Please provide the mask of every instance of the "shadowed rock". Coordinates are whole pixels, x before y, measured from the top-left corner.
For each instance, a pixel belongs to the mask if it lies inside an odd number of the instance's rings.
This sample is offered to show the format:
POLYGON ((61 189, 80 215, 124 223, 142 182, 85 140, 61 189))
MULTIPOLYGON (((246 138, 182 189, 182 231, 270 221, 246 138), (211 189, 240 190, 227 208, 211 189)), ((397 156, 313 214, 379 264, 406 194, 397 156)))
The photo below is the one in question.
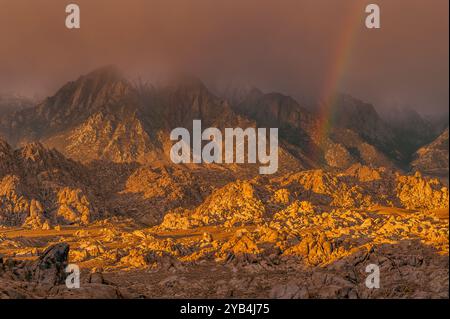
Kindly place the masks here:
POLYGON ((37 261, 35 261, 31 268, 32 280, 38 283, 56 285, 64 283, 66 276, 65 269, 68 264, 69 245, 65 243, 60 243, 53 246, 49 247, 37 261))

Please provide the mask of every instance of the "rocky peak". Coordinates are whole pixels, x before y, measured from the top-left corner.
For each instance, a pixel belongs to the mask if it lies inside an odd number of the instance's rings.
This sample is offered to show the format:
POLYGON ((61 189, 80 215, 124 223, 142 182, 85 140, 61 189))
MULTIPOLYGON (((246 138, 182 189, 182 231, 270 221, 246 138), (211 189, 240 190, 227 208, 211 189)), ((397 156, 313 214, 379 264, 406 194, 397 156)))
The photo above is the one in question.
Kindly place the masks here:
POLYGON ((117 66, 113 65, 106 65, 101 67, 100 67, 92 71, 86 75, 81 77, 81 78, 90 79, 96 81, 101 81, 105 83, 110 82, 114 82, 123 81, 123 75, 119 68, 117 66))
POLYGON ((271 93, 265 94, 257 89, 252 89, 248 94, 245 100, 241 104, 234 106, 238 111, 256 118, 260 121, 266 120, 264 121, 270 120, 278 122, 289 121, 293 122, 294 121, 299 120, 300 115, 305 115, 309 113, 306 109, 302 107, 291 97, 278 93, 271 93))
POLYGON ((55 149, 48 149, 38 142, 34 142, 28 144, 21 148, 14 151, 14 160, 18 169, 16 170, 18 175, 23 177, 29 182, 33 184, 38 183, 43 180, 52 180, 58 183, 70 182, 72 184, 77 183, 77 179, 82 180, 85 176, 84 172, 79 164, 65 157, 65 156, 55 149))
POLYGON ((24 146, 20 151, 21 156, 25 159, 28 160, 35 161, 39 159, 39 158, 43 158, 48 151, 45 148, 41 143, 37 142, 33 142, 24 146))
POLYGON ((47 119, 51 120, 50 126, 57 126, 69 120, 80 119, 85 118, 103 106, 116 102, 131 92, 131 85, 122 77, 115 67, 106 67, 94 71, 86 75, 82 76, 76 81, 67 83, 53 96, 49 98, 37 107, 37 114, 47 119))
POLYGON ((19 149, 15 151, 17 159, 27 164, 24 165, 52 166, 57 167, 61 165, 67 161, 61 153, 54 149, 47 149, 44 145, 39 142, 32 142, 19 149))
POLYGON ((162 130, 166 131, 178 127, 192 128, 192 119, 198 119, 202 120, 202 125, 221 127, 220 123, 226 123, 230 125, 235 121, 237 117, 232 111, 227 102, 211 93, 205 85, 195 77, 183 75, 172 78, 165 84, 144 93, 140 102, 142 106, 140 114, 142 116, 147 128, 154 130, 162 130))
POLYGON ((69 131, 82 123, 92 115, 103 109, 113 109, 123 105, 134 105, 134 90, 131 84, 121 76, 120 72, 115 67, 107 66, 96 70, 62 86, 53 96, 49 97, 35 107, 22 110, 8 117, 0 118, 0 130, 14 146, 20 145, 32 141, 43 141, 53 136, 69 131))

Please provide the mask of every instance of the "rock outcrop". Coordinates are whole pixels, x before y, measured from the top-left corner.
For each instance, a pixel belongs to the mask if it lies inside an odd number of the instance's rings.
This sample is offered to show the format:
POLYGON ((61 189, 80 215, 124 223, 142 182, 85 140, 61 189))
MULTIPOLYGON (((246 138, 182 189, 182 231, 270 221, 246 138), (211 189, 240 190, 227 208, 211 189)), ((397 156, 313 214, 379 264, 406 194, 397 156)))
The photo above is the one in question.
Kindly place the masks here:
POLYGON ((448 177, 449 171, 448 164, 449 166, 449 132, 448 127, 442 134, 431 143, 421 148, 416 152, 414 161, 412 162, 412 166, 413 170, 422 172, 428 174, 440 176, 448 177))

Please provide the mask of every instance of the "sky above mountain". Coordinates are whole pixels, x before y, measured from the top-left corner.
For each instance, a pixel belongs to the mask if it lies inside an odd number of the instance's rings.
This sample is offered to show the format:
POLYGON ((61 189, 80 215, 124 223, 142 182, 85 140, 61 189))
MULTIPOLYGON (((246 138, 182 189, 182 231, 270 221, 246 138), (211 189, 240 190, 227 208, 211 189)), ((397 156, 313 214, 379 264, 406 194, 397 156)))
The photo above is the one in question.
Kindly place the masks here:
POLYGON ((0 0, 0 91, 13 91, 28 95, 50 95, 65 82, 104 64, 116 64, 130 76, 154 80, 168 72, 190 72, 205 80, 210 86, 234 81, 235 85, 253 85, 267 91, 277 91, 310 101, 325 99, 336 91, 346 92, 383 108, 401 105, 413 107, 422 113, 435 113, 448 112, 449 95, 448 60, 448 0, 442 0, 382 0, 372 1, 381 6, 381 30, 367 30, 364 25, 365 14, 364 7, 371 1, 355 0, 342 1, 320 0, 249 0, 241 1, 207 0, 108 0, 78 0, 81 10, 81 30, 69 30, 65 28, 65 7, 69 2, 54 0, 29 1, 19 0, 0 0))

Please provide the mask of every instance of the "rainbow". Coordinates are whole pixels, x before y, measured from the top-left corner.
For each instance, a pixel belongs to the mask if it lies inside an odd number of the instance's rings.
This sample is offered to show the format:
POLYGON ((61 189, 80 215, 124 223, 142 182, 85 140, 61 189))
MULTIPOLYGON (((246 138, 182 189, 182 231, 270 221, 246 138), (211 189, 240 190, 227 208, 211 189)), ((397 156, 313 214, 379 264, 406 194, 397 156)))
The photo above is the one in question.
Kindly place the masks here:
POLYGON ((356 0, 350 6, 340 30, 339 35, 336 39, 332 56, 333 57, 329 64, 330 67, 324 82, 323 88, 320 95, 319 101, 318 124, 316 130, 316 140, 320 146, 322 145, 329 132, 332 113, 332 109, 335 104, 339 88, 349 61, 351 58, 352 49, 356 40, 360 24, 363 23, 364 13, 364 7, 362 3, 356 0))

